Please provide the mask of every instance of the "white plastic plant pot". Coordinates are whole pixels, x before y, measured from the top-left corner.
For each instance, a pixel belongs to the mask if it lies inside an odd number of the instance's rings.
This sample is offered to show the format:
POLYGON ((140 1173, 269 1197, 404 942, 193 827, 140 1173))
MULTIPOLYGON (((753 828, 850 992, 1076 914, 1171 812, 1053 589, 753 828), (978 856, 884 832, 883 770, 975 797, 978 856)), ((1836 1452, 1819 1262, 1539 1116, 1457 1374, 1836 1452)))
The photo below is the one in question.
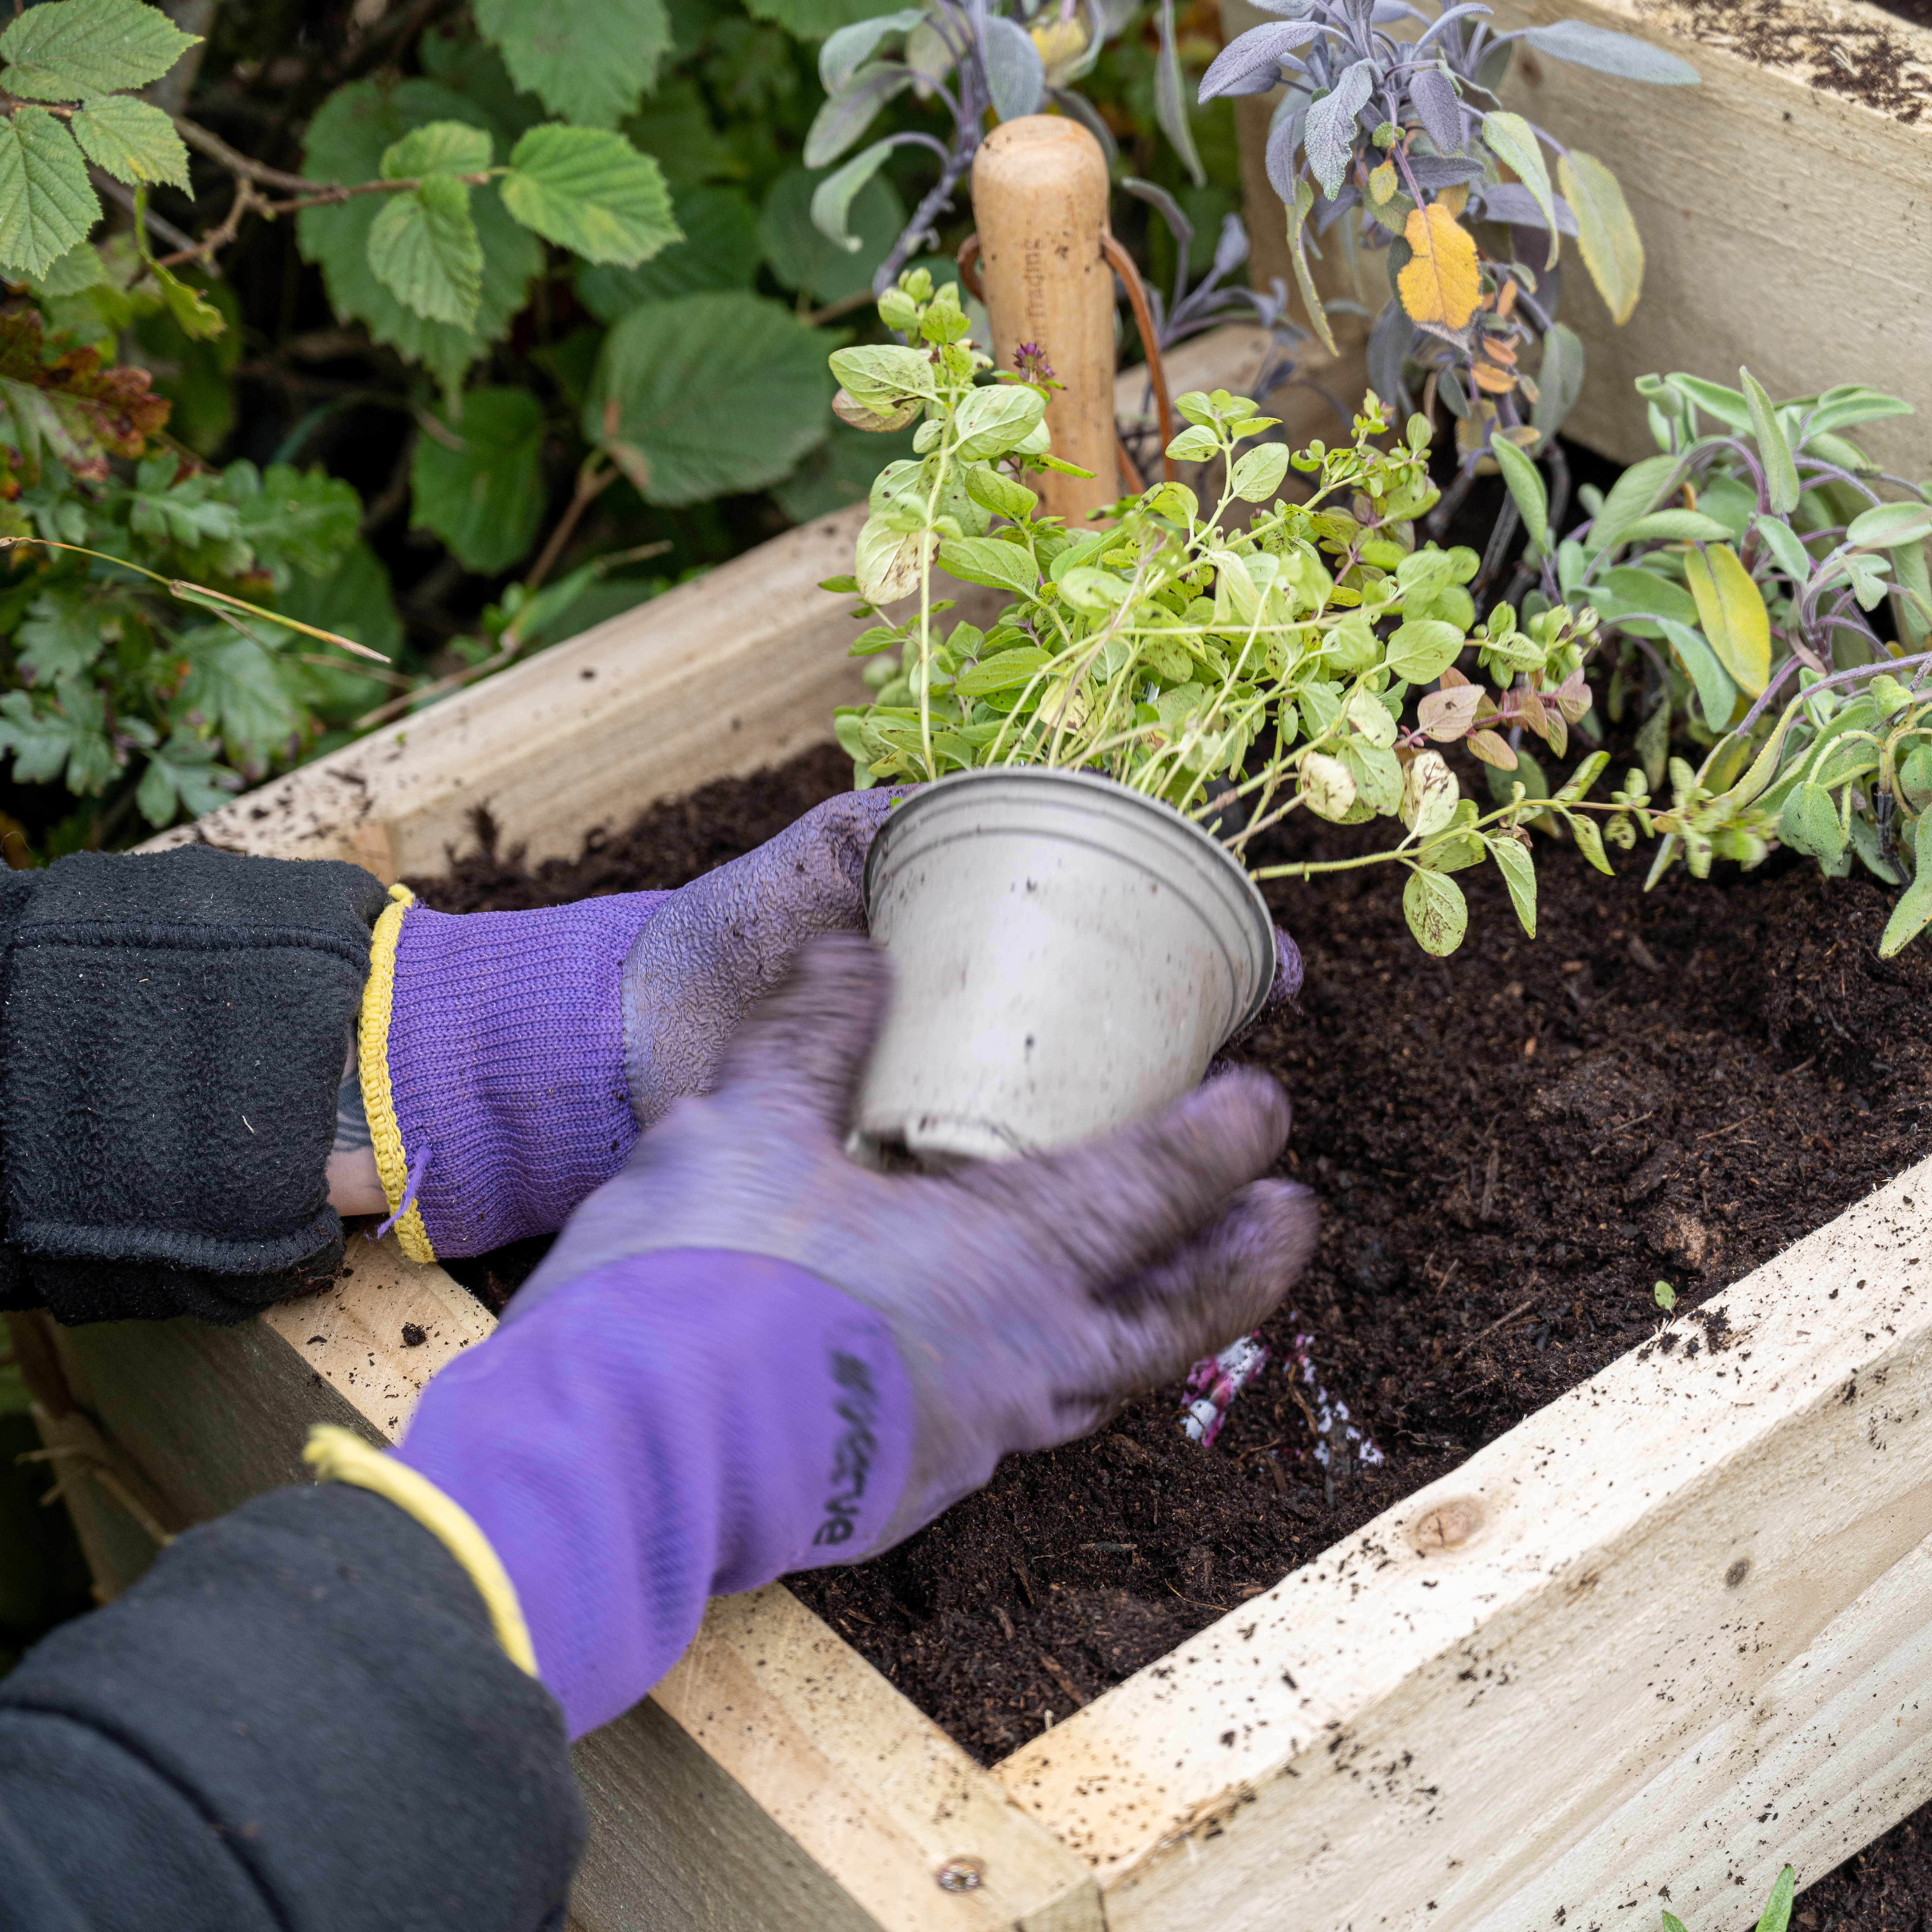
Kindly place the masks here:
POLYGON ((950 776, 896 808, 872 844, 864 878, 871 932, 895 966, 893 1003, 861 1086, 855 1150, 900 1150, 927 1160, 997 1160, 1069 1146, 1150 1114, 1199 1083, 1216 1049, 1261 1010, 1276 965, 1271 918, 1257 886, 1214 837, 1172 808, 1094 774, 1001 767, 950 776))

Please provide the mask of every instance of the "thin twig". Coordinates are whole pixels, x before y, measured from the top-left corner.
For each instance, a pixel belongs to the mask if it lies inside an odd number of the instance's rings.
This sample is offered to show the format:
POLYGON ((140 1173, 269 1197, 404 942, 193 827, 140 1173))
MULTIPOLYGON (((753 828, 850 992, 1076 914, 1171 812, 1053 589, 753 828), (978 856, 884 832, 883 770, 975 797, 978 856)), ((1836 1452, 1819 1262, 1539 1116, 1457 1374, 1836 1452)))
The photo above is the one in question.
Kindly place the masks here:
POLYGON ((580 470, 572 497, 524 580, 525 592, 532 594, 538 588, 559 557, 590 503, 620 474, 614 466, 598 471, 598 457, 595 452, 580 470))
POLYGON ((1457 1360, 1490 1335, 1535 1309, 1543 1298, 1540 1291, 1516 1309, 1478 1333, 1449 1358, 1451 1361, 1457 1360))

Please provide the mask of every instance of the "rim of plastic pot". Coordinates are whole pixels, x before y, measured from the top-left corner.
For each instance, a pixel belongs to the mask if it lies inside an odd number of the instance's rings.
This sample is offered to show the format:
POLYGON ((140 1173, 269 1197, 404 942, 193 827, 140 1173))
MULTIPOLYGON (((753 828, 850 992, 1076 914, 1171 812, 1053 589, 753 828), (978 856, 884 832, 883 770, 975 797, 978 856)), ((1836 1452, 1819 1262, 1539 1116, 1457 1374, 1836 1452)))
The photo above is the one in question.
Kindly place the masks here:
POLYGON ((1258 958, 1262 962, 1256 990, 1226 1037, 1232 1039, 1253 1022, 1264 1006, 1278 970, 1274 919, 1258 886, 1235 856, 1205 827, 1166 802, 1149 797, 1100 773, 1074 770, 1028 766, 994 766, 954 772, 922 785, 893 806, 868 847, 861 880, 868 922, 872 916, 878 868, 897 827, 908 822, 933 801, 964 788, 994 784, 1082 788, 1102 796, 1114 806, 1128 806, 1160 820, 1165 829, 1184 834, 1209 854, 1238 886, 1254 915, 1258 958))

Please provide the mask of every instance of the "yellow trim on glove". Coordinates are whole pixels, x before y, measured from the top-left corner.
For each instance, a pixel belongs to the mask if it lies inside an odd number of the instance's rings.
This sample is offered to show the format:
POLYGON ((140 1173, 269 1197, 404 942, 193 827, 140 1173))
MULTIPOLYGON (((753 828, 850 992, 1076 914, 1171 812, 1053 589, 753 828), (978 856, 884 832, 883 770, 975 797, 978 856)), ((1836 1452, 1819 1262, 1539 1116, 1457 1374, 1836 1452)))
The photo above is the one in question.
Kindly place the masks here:
POLYGON ((533 1646, 512 1582, 482 1529, 460 1506, 422 1474, 375 1448, 352 1432, 334 1425, 313 1425, 303 1452, 304 1460, 316 1471, 317 1480, 342 1482, 380 1495, 433 1534, 466 1573, 484 1602, 496 1640, 506 1655, 528 1676, 538 1676, 533 1646))
MULTIPOLYGON (((398 884, 388 888, 392 902, 377 919, 372 935, 370 968, 358 1023, 358 1058, 359 1081, 378 1173, 391 1215, 396 1216, 407 1187, 408 1165, 394 1102, 386 1051, 394 1000, 396 956, 405 910, 416 902, 408 887, 398 884)), ((418 1208, 412 1202, 395 1220, 395 1232, 405 1256, 419 1263, 434 1263, 436 1258, 418 1208)))

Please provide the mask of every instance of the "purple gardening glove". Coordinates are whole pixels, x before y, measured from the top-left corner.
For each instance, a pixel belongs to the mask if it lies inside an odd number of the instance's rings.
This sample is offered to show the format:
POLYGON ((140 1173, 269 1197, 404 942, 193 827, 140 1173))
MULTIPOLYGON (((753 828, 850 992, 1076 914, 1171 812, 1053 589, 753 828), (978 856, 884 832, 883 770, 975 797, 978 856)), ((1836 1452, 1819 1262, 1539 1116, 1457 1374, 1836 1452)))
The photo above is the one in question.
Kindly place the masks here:
POLYGON ((526 1235, 554 1232, 590 1191, 620 1169, 636 1138, 682 1094, 706 1090, 725 1044, 748 1008, 784 977, 806 940, 820 932, 864 930, 862 873, 870 840, 896 793, 883 790, 841 795, 818 807, 766 844, 675 892, 616 895, 535 911, 446 915, 412 905, 402 915, 386 1058, 400 1152, 392 1155, 389 1206, 415 1209, 399 1216, 404 1248, 421 1261, 477 1254, 526 1235))
POLYGON ((841 1150, 856 1082, 888 992, 886 962, 862 940, 829 937, 808 949, 797 975, 742 1027, 712 1096, 680 1100, 619 1175, 584 1204, 488 1343, 453 1362, 431 1382, 400 1454, 476 1520, 516 1585, 543 1674, 579 1734, 641 1696, 689 1640, 707 1594, 748 1588, 790 1569, 857 1558, 890 1546, 986 1480, 1002 1456, 1061 1443, 1095 1428, 1127 1394, 1167 1380, 1268 1315, 1313 1250, 1316 1213, 1305 1190, 1263 1180, 1288 1131, 1287 1100, 1267 1076, 1232 1071, 1154 1118, 1080 1150, 930 1176, 881 1175, 849 1162, 841 1150))
POLYGON ((788 978, 806 940, 823 933, 866 932, 862 872, 872 838, 892 806, 910 788, 880 788, 843 794, 820 806, 771 841, 682 889, 659 909, 633 945, 624 965, 622 1003, 625 1071, 638 1126, 648 1130, 682 1095, 710 1091, 728 1042, 748 1010, 788 978))

